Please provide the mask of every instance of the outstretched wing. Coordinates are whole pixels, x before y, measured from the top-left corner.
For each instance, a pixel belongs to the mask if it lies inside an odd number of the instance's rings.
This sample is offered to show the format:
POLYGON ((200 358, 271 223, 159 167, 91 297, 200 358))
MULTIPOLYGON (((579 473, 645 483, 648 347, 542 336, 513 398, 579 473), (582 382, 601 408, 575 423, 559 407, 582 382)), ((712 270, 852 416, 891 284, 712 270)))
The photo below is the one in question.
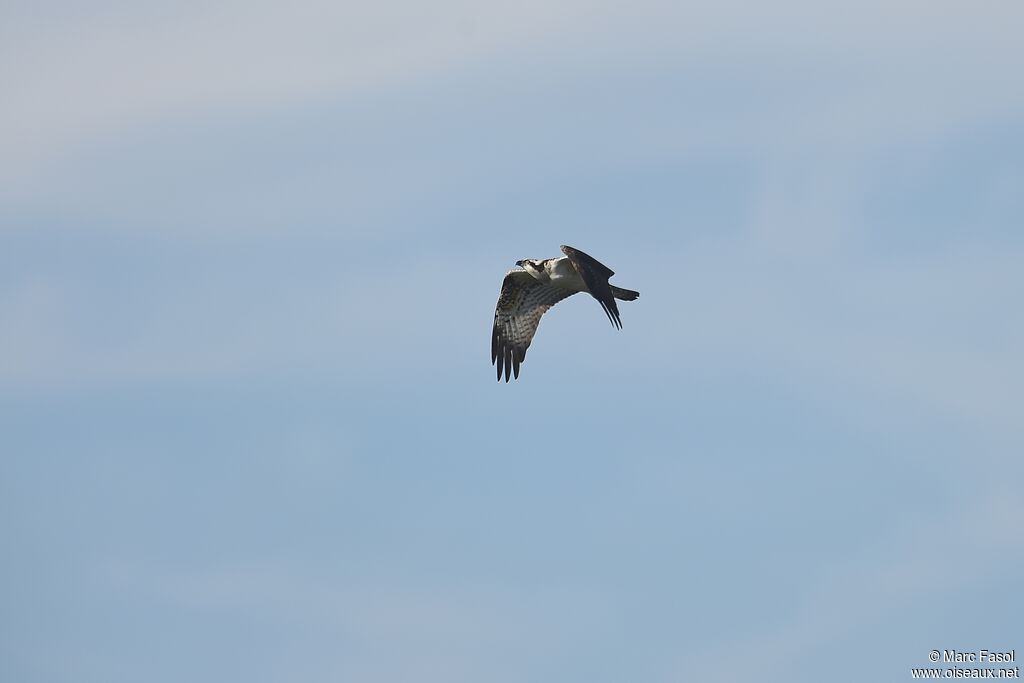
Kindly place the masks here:
POLYGON ((491 356, 497 370, 497 377, 500 382, 503 373, 507 383, 511 374, 518 378, 520 364, 524 361, 527 350, 536 332, 541 317, 552 305, 577 292, 569 289, 539 282, 524 270, 508 271, 504 279, 495 313, 492 335, 491 356))
POLYGON ((583 252, 563 244, 560 248, 579 273, 591 294, 601 305, 612 324, 620 330, 622 326, 618 309, 608 281, 610 277, 614 275, 613 271, 592 257, 583 252))

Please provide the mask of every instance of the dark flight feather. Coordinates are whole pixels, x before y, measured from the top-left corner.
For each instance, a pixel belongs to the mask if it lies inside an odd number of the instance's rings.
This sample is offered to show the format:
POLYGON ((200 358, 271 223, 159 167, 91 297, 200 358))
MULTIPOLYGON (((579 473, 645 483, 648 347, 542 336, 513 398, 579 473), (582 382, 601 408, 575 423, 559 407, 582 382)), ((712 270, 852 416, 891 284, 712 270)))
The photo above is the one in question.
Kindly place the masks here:
POLYGON ((622 326, 619 311, 608 280, 615 272, 592 257, 581 251, 563 244, 561 249, 582 277, 591 295, 599 302, 613 326, 620 330, 622 326))

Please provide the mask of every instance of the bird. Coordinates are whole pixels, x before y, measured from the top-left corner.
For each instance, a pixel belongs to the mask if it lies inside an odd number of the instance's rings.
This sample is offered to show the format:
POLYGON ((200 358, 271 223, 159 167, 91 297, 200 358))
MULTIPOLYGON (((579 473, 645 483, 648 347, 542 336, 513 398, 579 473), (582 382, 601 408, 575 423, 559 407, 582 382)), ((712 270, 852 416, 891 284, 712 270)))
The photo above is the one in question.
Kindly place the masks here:
POLYGON ((506 384, 512 376, 518 380, 521 365, 544 313, 561 300, 580 292, 587 292, 599 302, 613 327, 621 330, 622 324, 615 299, 631 302, 639 297, 639 292, 617 287, 609 283, 609 278, 615 274, 612 270, 584 252, 566 245, 561 245, 560 249, 566 256, 546 259, 525 259, 516 262, 517 269, 510 270, 505 274, 496 307, 492 332, 491 355, 499 383, 503 374, 506 384))

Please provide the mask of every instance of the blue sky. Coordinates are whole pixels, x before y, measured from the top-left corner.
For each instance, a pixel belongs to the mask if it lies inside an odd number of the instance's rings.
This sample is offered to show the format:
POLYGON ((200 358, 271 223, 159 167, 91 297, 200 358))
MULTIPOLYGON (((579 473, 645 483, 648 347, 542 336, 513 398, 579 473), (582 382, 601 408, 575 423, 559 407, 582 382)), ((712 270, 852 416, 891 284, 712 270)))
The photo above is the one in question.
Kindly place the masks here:
POLYGON ((15 681, 823 681, 900 680, 933 649, 1021 649, 1024 560, 1024 318, 1024 91, 1020 87, 1024 10, 1015 2, 808 3, 518 3, 441 3, 119 3, 7 2, 0 12, 0 219, 0 542, 0 678, 15 681), (494 383, 488 329, 503 273, 521 258, 554 256, 562 243, 585 249, 618 272, 613 282, 643 294, 621 307, 624 330, 613 332, 596 302, 575 296, 544 319, 518 383, 494 383))

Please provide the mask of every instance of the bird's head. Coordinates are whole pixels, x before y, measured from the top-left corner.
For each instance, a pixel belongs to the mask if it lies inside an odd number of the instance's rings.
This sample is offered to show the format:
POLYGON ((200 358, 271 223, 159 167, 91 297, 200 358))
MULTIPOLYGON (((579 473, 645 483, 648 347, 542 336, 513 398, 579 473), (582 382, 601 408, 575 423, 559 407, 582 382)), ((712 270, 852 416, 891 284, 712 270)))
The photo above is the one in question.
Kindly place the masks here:
POLYGON ((521 267, 529 273, 535 278, 542 281, 547 281, 548 276, 545 270, 545 260, 525 259, 516 262, 516 265, 521 267))

